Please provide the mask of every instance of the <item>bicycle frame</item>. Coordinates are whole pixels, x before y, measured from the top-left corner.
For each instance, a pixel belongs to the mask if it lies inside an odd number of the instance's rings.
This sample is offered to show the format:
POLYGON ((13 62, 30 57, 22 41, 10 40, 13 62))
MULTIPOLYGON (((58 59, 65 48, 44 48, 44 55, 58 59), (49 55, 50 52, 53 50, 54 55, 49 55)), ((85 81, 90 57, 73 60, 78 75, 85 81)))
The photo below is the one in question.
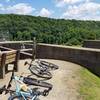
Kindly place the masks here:
POLYGON ((20 77, 16 76, 13 76, 13 79, 15 83, 16 87, 15 92, 16 96, 20 96, 23 97, 24 100, 27 100, 27 98, 31 98, 29 99, 34 100, 36 99, 38 95, 34 94, 30 88, 28 87, 26 85, 26 84, 21 81, 20 77), (21 85, 24 85, 28 88, 27 89, 27 91, 22 91, 21 89, 21 85))
POLYGON ((30 64, 27 62, 26 61, 25 65, 28 64, 29 66, 28 70, 29 69, 32 67, 36 68, 34 69, 41 72, 48 72, 50 70, 46 67, 42 66, 38 65, 39 66, 32 64, 32 61, 30 64))

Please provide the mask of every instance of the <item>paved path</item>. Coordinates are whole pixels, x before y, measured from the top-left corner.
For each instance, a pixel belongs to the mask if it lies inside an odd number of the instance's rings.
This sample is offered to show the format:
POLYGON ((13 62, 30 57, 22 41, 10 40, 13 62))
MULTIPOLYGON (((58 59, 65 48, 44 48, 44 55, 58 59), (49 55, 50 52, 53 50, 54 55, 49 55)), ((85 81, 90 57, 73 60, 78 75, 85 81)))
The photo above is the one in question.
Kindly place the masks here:
MULTIPOLYGON (((76 73, 81 67, 78 65, 64 61, 52 60, 50 60, 48 61, 58 65, 59 67, 59 69, 52 72, 53 76, 54 77, 47 82, 51 82, 49 83, 53 84, 53 89, 52 89, 47 97, 44 97, 40 96, 40 100, 81 100, 81 99, 77 91, 79 81, 78 79, 78 75, 77 77, 76 73)), ((20 67, 18 68, 20 69, 19 73, 15 73, 17 74, 21 74, 22 72, 29 73, 29 70, 28 72, 27 67, 24 67, 24 63, 25 59, 24 62, 22 59, 19 63, 20 67)), ((6 85, 9 80, 9 78, 11 74, 12 73, 8 73, 5 78, 6 79, 0 80, 0 86, 1 86, 5 83, 6 85)), ((6 95, 1 95, 0 98, 0 100, 7 100, 8 95, 4 96, 6 95)))

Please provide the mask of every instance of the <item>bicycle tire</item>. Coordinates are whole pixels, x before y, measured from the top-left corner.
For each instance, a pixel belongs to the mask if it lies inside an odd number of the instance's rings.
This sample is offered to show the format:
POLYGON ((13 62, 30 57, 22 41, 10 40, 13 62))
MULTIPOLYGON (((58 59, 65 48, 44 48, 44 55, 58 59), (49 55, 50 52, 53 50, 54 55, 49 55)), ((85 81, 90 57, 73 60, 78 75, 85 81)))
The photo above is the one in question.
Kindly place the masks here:
POLYGON ((38 80, 34 78, 25 77, 24 76, 23 81, 25 84, 38 86, 48 88, 50 90, 51 90, 53 86, 52 85, 52 84, 42 81, 38 80))
POLYGON ((48 71, 41 71, 41 69, 36 67, 33 67, 36 65, 32 66, 29 68, 30 72, 38 77, 49 79, 53 78, 52 77, 52 74, 48 71))
MULTIPOLYGON (((15 94, 11 96, 7 99, 10 100, 26 100, 21 96, 19 96, 15 94)), ((39 98, 35 98, 35 100, 41 100, 39 98)), ((27 100, 32 100, 29 98, 27 98, 27 100)))
POLYGON ((13 95, 9 97, 8 100, 23 100, 25 99, 21 96, 13 95))
POLYGON ((42 60, 38 60, 37 62, 40 66, 47 67, 48 69, 55 70, 60 68, 56 65, 50 62, 49 62, 42 60))

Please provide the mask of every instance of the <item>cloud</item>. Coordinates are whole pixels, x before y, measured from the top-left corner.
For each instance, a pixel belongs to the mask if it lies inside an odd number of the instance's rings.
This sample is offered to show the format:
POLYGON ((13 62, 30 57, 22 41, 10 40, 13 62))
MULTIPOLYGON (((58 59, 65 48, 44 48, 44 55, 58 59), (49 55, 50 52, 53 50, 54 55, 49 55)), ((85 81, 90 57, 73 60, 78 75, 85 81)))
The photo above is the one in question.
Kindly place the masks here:
POLYGON ((49 16, 53 13, 52 12, 45 8, 42 8, 40 12, 39 13, 40 16, 45 17, 51 17, 49 16))
POLYGON ((67 5, 72 5, 82 3, 86 2, 84 3, 89 2, 94 0, 55 0, 56 4, 56 7, 63 7, 67 5))
POLYGON ((71 4, 75 4, 81 2, 86 1, 88 0, 56 0, 56 6, 59 7, 64 7, 66 5, 71 4))
POLYGON ((9 2, 11 0, 6 0, 6 2, 9 2))
POLYGON ((0 4, 0 11, 4 11, 5 9, 3 5, 4 4, 0 4))
POLYGON ((91 19, 95 20, 94 19, 100 20, 100 16, 99 18, 100 14, 100 4, 92 2, 84 2, 86 3, 81 3, 83 4, 69 6, 67 10, 63 13, 62 17, 68 19, 82 19, 87 20, 85 19, 89 20, 93 20, 91 19))
POLYGON ((25 14, 30 14, 36 9, 32 7, 28 4, 24 3, 20 3, 12 6, 7 7, 6 10, 8 13, 20 14, 27 15, 25 14))

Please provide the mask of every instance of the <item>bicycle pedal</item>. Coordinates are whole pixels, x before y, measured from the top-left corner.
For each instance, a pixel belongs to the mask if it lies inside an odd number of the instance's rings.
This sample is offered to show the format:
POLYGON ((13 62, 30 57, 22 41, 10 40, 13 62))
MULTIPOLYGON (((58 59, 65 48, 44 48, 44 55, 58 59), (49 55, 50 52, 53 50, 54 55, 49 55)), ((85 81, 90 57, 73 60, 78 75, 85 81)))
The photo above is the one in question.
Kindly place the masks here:
POLYGON ((1 95, 4 91, 6 87, 6 85, 4 85, 4 86, 0 88, 0 93, 1 95))

